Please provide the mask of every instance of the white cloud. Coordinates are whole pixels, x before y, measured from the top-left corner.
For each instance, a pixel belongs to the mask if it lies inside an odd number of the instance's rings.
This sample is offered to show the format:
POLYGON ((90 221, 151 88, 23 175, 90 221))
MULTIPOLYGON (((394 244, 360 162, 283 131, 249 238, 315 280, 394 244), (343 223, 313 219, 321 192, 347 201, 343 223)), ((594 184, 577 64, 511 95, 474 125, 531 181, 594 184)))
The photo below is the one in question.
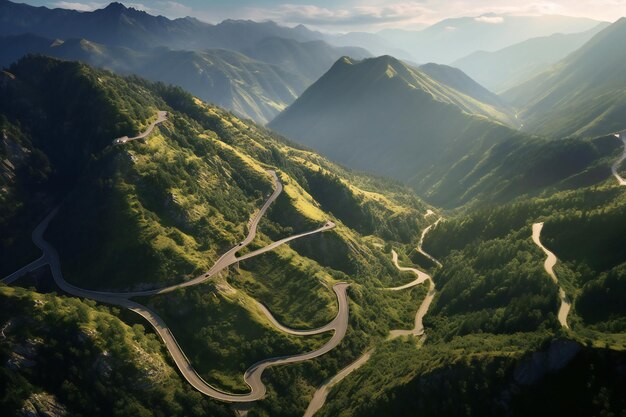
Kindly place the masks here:
POLYGON ((181 3, 174 1, 165 1, 161 2, 158 2, 162 4, 161 9, 167 15, 173 17, 180 17, 191 16, 194 12, 192 8, 181 3))
POLYGON ((500 24, 504 22, 504 18, 501 16, 479 16, 481 17, 476 17, 474 20, 478 22, 490 24, 500 24))
POLYGON ((85 3, 73 2, 60 1, 53 3, 53 6, 58 8, 78 10, 79 11, 91 11, 95 10, 104 6, 104 3, 99 3, 91 2, 85 3))
POLYGON ((351 28, 365 26, 369 26, 406 25, 416 21, 430 11, 422 3, 416 2, 401 3, 378 5, 363 5, 350 7, 328 8, 314 5, 284 4, 272 9, 248 8, 248 17, 255 19, 272 19, 288 24, 306 24, 321 27, 337 26, 351 28))
POLYGON ((176 18, 194 15, 194 9, 176 1, 160 0, 150 2, 150 7, 142 3, 125 3, 128 7, 132 7, 138 10, 141 10, 154 15, 163 15, 172 18, 176 18))

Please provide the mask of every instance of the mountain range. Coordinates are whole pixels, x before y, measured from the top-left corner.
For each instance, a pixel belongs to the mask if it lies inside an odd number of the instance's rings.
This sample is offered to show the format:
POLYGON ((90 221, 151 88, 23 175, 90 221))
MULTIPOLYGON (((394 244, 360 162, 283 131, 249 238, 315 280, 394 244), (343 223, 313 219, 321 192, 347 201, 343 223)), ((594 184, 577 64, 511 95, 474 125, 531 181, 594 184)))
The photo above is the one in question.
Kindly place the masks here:
POLYGON ((84 39, 53 40, 30 35, 0 37, 0 65, 7 66, 18 58, 28 53, 37 53, 69 60, 77 60, 122 74, 137 74, 152 80, 178 85, 192 92, 200 98, 214 103, 261 123, 271 120, 332 65, 337 58, 346 53, 363 58, 369 55, 366 51, 355 48, 334 48, 320 40, 301 43, 293 40, 278 38, 267 38, 259 42, 258 48, 252 48, 250 54, 257 59, 236 51, 226 49, 184 50, 175 50, 164 47, 139 50, 118 46, 109 46, 84 39))
POLYGON ((623 41, 626 37, 626 19, 622 18, 597 34, 579 49, 537 76, 503 93, 502 97, 518 109, 527 131, 558 137, 573 135, 580 136, 597 136, 623 130, 626 126, 626 97, 623 86, 626 82, 626 74, 623 70, 626 59, 626 47, 623 41))
POLYGON ((607 27, 609 23, 601 23, 591 29, 584 32, 567 34, 557 33, 547 36, 532 38, 493 52, 481 51, 475 52, 465 57, 455 61, 451 65, 460 69, 487 88, 495 92, 501 93, 526 81, 544 71, 582 46, 601 30, 607 27))
MULTIPOLYGON (((162 319, 194 371, 221 392, 246 393, 245 369, 262 359, 314 351, 330 341, 329 335, 294 336, 275 326, 276 320, 294 329, 318 328, 336 317, 336 299, 330 287, 349 282, 349 314, 344 342, 305 366, 282 365, 266 375, 267 396, 253 405, 254 413, 283 417, 302 415, 315 388, 369 351, 359 375, 342 381, 320 412, 333 416, 338 408, 348 415, 378 415, 383 408, 405 416, 412 395, 438 392, 443 380, 463 380, 448 386, 454 402, 416 404, 424 413, 454 415, 460 404, 473 415, 484 415, 485 407, 510 392, 496 409, 514 415, 544 415, 541 392, 578 392, 565 407, 597 413, 596 396, 610 395, 603 409, 620 410, 624 381, 617 370, 624 359, 617 349, 622 348, 623 272, 624 194, 607 167, 623 150, 613 136, 588 141, 532 139, 503 125, 460 109, 472 103, 468 96, 442 86, 420 70, 388 57, 353 61, 343 58, 321 79, 298 100, 310 100, 335 92, 343 95, 331 112, 365 103, 380 105, 378 113, 367 113, 373 134, 385 139, 388 152, 372 147, 381 161, 400 162, 395 126, 406 125, 406 114, 422 123, 413 134, 447 125, 453 140, 427 142, 424 137, 402 151, 420 164, 432 157, 425 197, 462 210, 446 212, 446 220, 428 229, 437 213, 401 183, 347 170, 319 155, 172 86, 117 75, 79 63, 32 56, 20 60, 0 74, 0 107, 2 204, 0 208, 1 268, 4 275, 41 255, 31 242, 31 231, 52 208, 59 207, 43 237, 56 251, 65 279, 75 287, 106 291, 143 290, 168 285, 190 284, 162 294, 148 292, 132 299, 162 319), (545 254, 530 240, 530 225, 540 219, 545 223, 544 242, 564 259, 558 270, 560 285, 577 301, 570 315, 571 333, 561 328, 556 316, 560 290, 543 269, 545 254), (393 264, 389 249, 399 250, 402 264, 416 262, 437 284, 430 292, 432 307, 424 320, 428 341, 411 333, 389 340, 389 335, 413 326, 429 291, 393 264), (268 196, 277 193, 248 248, 241 248, 240 262, 194 287, 191 283, 247 235, 251 218, 268 196), (147 138, 115 145, 112 138, 137 135, 154 121, 156 110, 167 111, 167 117, 147 138), (603 379, 577 391, 591 369, 603 379), (313 230, 313 234, 273 247, 285 237, 313 230), (346 391, 372 399, 366 404, 345 398, 346 391), (441 266, 426 259, 424 249, 435 256, 441 266), (562 361, 535 360, 558 354, 562 361), (272 181, 267 169, 275 172, 281 187, 272 181), (335 227, 314 232, 330 221, 335 227), (383 91, 393 92, 394 105, 383 91), (425 240, 422 231, 434 228, 425 240)), ((222 403, 180 386, 158 340, 129 317, 130 312, 29 289, 54 289, 49 268, 39 268, 10 285, 0 284, 2 333, 3 381, 11 382, 0 407, 12 413, 25 409, 64 410, 77 414, 124 415, 157 409, 168 415, 227 415, 222 403), (124 398, 123 407, 110 399, 124 398)), ((356 151, 370 146, 347 137, 356 151)), ((456 72, 430 66, 445 78, 456 72)), ((354 121, 343 111, 344 124, 354 121)))
POLYGON ((341 56, 348 55, 360 58, 369 56, 369 52, 355 47, 333 47, 322 41, 302 27, 290 29, 271 23, 258 23, 250 21, 225 21, 218 25, 210 25, 191 19, 170 20, 161 16, 156 17, 115 2, 105 8, 86 13, 57 9, 37 8, 4 0, 0 4, 0 22, 4 22, 0 34, 0 58, 0 66, 7 66, 26 53, 39 53, 70 60, 77 60, 124 74, 137 74, 150 79, 179 85, 204 100, 210 101, 260 123, 266 123, 274 117, 329 68, 341 56))
POLYGON ((15 35, 27 33, 54 39, 86 38, 94 42, 115 46, 124 46, 137 49, 165 46, 176 49, 191 49, 224 48, 237 50, 251 46, 259 40, 268 37, 280 37, 303 41, 315 40, 321 37, 302 26, 287 28, 272 22, 257 23, 252 21, 234 20, 226 20, 216 25, 209 24, 190 17, 171 20, 162 16, 153 16, 143 11, 114 2, 103 8, 88 12, 65 9, 51 9, 44 7, 35 7, 25 4, 2 0, 0 4, 0 35, 15 35))
MULTIPOLYGON (((381 32, 377 35, 396 48, 407 52, 410 56, 398 55, 400 57, 420 63, 436 62, 442 64, 449 64, 468 55, 477 51, 495 51, 532 38, 560 33, 566 34, 582 32, 591 29, 600 23, 594 19, 544 15, 540 16, 521 16, 491 13, 473 17, 463 17, 446 19, 420 30, 381 32)), ((368 48, 367 43, 353 43, 353 45, 368 48)))
MULTIPOLYGON (((626 408, 626 130, 626 75, 626 19, 603 28, 593 19, 489 14, 448 20, 427 28, 333 35, 266 22, 228 20, 214 26, 192 18, 170 20, 115 3, 93 12, 41 8, 0 0, 0 388, 0 416, 212 416, 287 417, 450 416, 489 417, 620 416, 626 408), (428 60, 455 60, 482 48, 521 67, 493 66, 506 92, 497 95, 458 68, 428 60), (395 55, 372 56, 360 43, 375 45, 374 54, 393 48, 395 55)), ((491 60, 481 53, 463 62, 491 60)))

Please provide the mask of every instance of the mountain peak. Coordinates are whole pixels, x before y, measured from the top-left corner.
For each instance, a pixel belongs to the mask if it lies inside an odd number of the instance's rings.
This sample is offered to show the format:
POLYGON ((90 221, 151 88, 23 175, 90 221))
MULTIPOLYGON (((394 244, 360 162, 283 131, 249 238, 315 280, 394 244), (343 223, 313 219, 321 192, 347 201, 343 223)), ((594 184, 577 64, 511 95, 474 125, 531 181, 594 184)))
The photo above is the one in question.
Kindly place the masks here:
POLYGON ((106 6, 103 10, 111 12, 122 12, 128 10, 128 8, 123 4, 119 2, 111 2, 110 4, 106 6))
POLYGON ((371 59, 376 62, 381 62, 392 65, 401 64, 401 61, 394 57, 390 55, 382 55, 371 59))

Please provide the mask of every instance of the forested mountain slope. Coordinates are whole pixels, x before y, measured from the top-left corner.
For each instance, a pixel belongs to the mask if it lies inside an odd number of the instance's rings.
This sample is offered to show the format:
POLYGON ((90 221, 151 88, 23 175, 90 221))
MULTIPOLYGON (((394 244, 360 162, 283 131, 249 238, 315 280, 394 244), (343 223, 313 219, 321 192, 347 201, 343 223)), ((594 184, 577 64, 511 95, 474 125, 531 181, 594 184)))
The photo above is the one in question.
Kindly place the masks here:
POLYGON ((495 94, 491 92, 471 78, 460 69, 445 65, 430 63, 419 66, 419 68, 434 80, 455 90, 479 101, 510 112, 507 104, 495 94))
MULTIPOLYGON (((351 171, 268 130, 200 100, 178 88, 45 57, 27 57, 0 74, 1 185, 0 226, 0 268, 3 277, 41 255, 29 235, 51 208, 59 208, 42 237, 58 251, 65 281, 80 288, 114 292, 140 290, 127 298, 159 316, 197 374, 213 387, 234 395, 249 392, 243 374, 253 364, 272 357, 314 352, 333 340, 330 332, 303 336, 283 329, 314 329, 333 323, 342 303, 332 288, 347 282, 346 335, 323 357, 271 368, 262 376, 268 395, 253 404, 248 416, 301 416, 318 386, 369 351, 372 359, 332 390, 321 415, 379 415, 383 410, 402 415, 418 409, 423 415, 523 415, 540 415, 547 397, 561 399, 566 393, 575 394, 566 407, 597 413, 623 409, 624 355, 623 290, 624 187, 617 184, 608 167, 624 149, 614 136, 559 142, 527 137, 497 123, 462 112, 454 101, 468 97, 384 56, 361 67, 362 84, 342 83, 354 105, 390 87, 395 94, 377 102, 377 122, 393 127, 393 99, 404 98, 459 125, 469 122, 463 141, 445 143, 452 149, 424 179, 425 196, 462 209, 445 213, 426 205, 402 183, 351 171), (535 222, 545 222, 541 241, 557 255, 558 286, 544 270, 545 254, 530 237, 535 222), (156 120, 157 111, 167 111, 167 118, 144 139, 113 145, 113 138, 136 135, 156 120), (391 249, 398 252, 400 265, 415 267, 432 278, 434 287, 414 284, 415 273, 402 271, 392 260, 391 249), (566 329, 556 320, 561 286, 573 305, 566 329), (233 249, 240 258, 214 275, 206 272, 233 249), (412 330, 427 299, 433 302, 422 311, 425 337, 412 330), (592 366, 602 376, 579 391, 592 366), (430 401, 435 392, 447 391, 444 401, 430 401), (379 89, 366 90, 372 80, 380 82, 379 89), (247 246, 243 244, 252 229, 257 231, 247 246), (391 329, 405 335, 389 339, 391 329), (511 135, 508 141, 499 138, 503 131, 511 135), (290 236, 288 244, 271 246, 290 236), (557 353, 563 361, 549 361, 557 353)), ((134 346, 149 346, 140 370, 169 369, 150 365, 169 361, 171 350, 158 352, 153 337, 126 326, 93 302, 79 302, 1 286, 0 292, 12 308, 2 311, 1 324, 33 313, 42 299, 45 314, 19 327, 6 326, 0 345, 5 353, 29 341, 16 328, 51 342, 48 351, 35 350, 36 372, 19 371, 19 386, 29 387, 0 401, 11 412, 40 399, 30 395, 41 387, 49 402, 80 412, 83 395, 102 407, 91 414, 107 415, 107 404, 120 397, 99 388, 102 375, 84 378, 92 357, 108 349, 123 376, 139 375, 134 346), (115 323, 98 349, 72 335, 97 329, 101 321, 115 323), (78 369, 70 375, 56 371, 58 354, 69 356, 78 369), (66 379, 59 390, 56 379, 41 379, 42 374, 66 379), (62 347, 55 343, 58 333, 68 334, 62 347), (85 385, 80 395, 72 395, 72 386, 85 385), (63 306, 50 313, 47 304, 63 306)), ((144 391, 122 379, 116 386, 124 390, 125 406, 140 413, 149 405, 168 414, 220 414, 224 408, 213 399, 181 394, 173 400, 159 394, 164 385, 179 393, 176 382, 168 378, 144 391)), ((11 286, 34 286, 41 291, 55 289, 47 266, 17 279, 11 286)), ((128 323, 149 324, 123 307, 109 311, 128 323)), ((415 147, 414 160, 437 154, 436 144, 415 147)))
MULTIPOLYGON (((440 223, 425 239, 424 248, 444 265, 434 275, 438 293, 425 320, 428 337, 419 348, 411 341, 397 341, 376 351, 365 365, 331 391, 321 415, 373 416, 382 414, 411 415, 416 411, 427 416, 448 415, 515 416, 532 415, 547 416, 555 414, 590 415, 601 413, 619 413, 624 407, 624 397, 619 393, 626 388, 625 362, 626 335, 624 287, 626 278, 623 238, 626 228, 626 191, 611 177, 597 186, 583 187, 541 198, 519 199, 509 204, 465 211, 440 223), (573 306, 567 318, 568 328, 558 329, 556 313, 559 307, 558 287, 543 269, 545 256, 531 240, 531 224, 544 222, 542 241, 558 258, 555 269, 558 281, 573 306), (439 401, 431 401, 445 390, 449 394, 439 401)), ((414 251, 413 260, 423 263, 423 258, 414 251)))
POLYGON ((0 342, 0 357, 4 366, 0 370, 0 377, 3 395, 0 400, 0 411, 5 415, 103 415, 116 416, 141 415, 200 416, 208 414, 216 416, 229 416, 230 412, 225 405, 209 401, 182 381, 170 363, 163 357, 161 344, 153 334, 148 334, 141 325, 128 326, 107 308, 91 302, 48 294, 41 294, 19 288, 4 287, 0 288, 2 335, 0 342))
MULTIPOLYGON (((178 89, 133 78, 127 79, 80 64, 32 56, 17 63, 2 75, 0 109, 2 115, 3 149, 9 162, 1 178, 9 205, 2 204, 2 276, 40 256, 28 238, 38 221, 58 203, 60 208, 44 236, 59 251, 62 271, 69 283, 86 288, 112 290, 151 288, 183 282, 204 273, 221 255, 245 236, 248 221, 273 188, 266 169, 276 169, 284 189, 262 220, 251 250, 296 233, 313 230, 331 219, 337 226, 332 230, 306 237, 244 262, 201 285, 139 299, 163 317, 198 373, 208 382, 229 392, 244 392, 243 371, 258 360, 315 349, 328 339, 325 335, 313 337, 291 336, 277 330, 260 311, 255 299, 264 304, 281 323, 294 328, 315 328, 327 323, 335 314, 335 296, 330 287, 341 281, 350 282, 350 327, 343 343, 329 354, 306 365, 278 368, 265 379, 270 388, 269 397, 258 406, 274 415, 294 415, 306 408, 307 392, 376 340, 384 339, 390 328, 402 328, 412 323, 419 300, 424 294, 421 287, 395 294, 381 289, 412 280, 394 267, 385 244, 415 240, 428 221, 424 216, 428 208, 401 184, 348 172, 310 151, 293 146, 270 132, 198 100, 178 89), (153 120, 157 109, 168 111, 168 117, 146 140, 113 146, 112 138, 139 133, 153 120)), ((41 272, 34 273, 35 282, 47 281, 41 272)))

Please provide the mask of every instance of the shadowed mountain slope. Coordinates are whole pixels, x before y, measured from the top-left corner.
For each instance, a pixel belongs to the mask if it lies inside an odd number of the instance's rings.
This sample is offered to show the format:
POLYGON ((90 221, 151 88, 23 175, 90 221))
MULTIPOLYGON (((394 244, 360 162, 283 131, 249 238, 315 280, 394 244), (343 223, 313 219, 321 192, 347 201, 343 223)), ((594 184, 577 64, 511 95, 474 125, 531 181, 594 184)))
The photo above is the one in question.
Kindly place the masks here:
POLYGON ((626 37, 626 18, 622 18, 596 35, 581 48, 545 72, 526 82, 504 93, 503 97, 519 109, 526 128, 531 131, 554 136, 578 135, 585 136, 596 136, 613 132, 626 128, 626 94, 624 88, 626 84, 626 73, 624 69, 626 62, 626 45, 623 41, 626 37))
POLYGON ((479 51, 453 62, 452 65, 459 68, 474 79, 492 91, 499 93, 503 92, 537 75, 579 48, 601 30, 607 27, 609 23, 602 23, 585 32, 566 34, 558 33, 546 36, 529 39, 522 42, 493 52, 479 51))

